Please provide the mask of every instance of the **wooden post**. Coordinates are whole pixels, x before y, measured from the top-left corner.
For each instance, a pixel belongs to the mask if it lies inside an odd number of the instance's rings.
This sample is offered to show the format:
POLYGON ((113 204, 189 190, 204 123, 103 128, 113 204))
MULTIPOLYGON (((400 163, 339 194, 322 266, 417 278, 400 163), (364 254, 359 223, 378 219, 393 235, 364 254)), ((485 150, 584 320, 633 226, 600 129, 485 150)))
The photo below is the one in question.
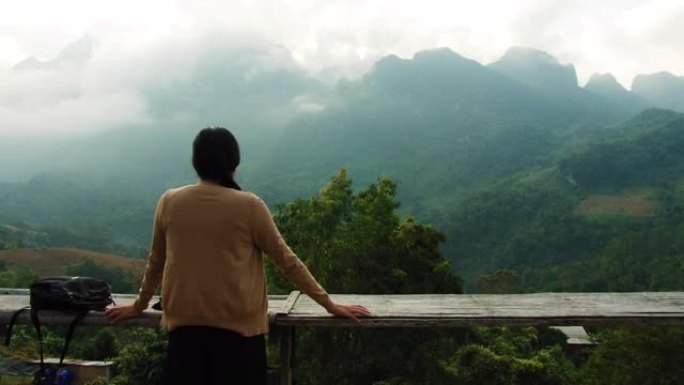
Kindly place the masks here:
POLYGON ((280 385, 292 385, 292 362, 294 350, 295 328, 293 327, 283 327, 282 330, 280 342, 280 385))
MULTIPOLYGON (((286 327, 281 327, 281 337, 279 343, 280 350, 279 354, 280 358, 280 385, 292 385, 292 361, 294 350, 295 328, 291 326, 286 327)), ((288 297, 276 317, 287 317, 291 310, 295 305, 301 294, 301 291, 292 291, 288 297)))
POLYGON ((268 368, 269 385, 292 385, 292 363, 294 352, 295 327, 287 326, 272 326, 269 336, 269 344, 271 353, 275 350, 275 362, 270 364, 268 368))
POLYGON ((269 345, 273 348, 277 348, 277 363, 270 366, 271 372, 269 375, 269 385, 292 385, 292 362, 294 350, 295 330, 295 326, 280 326, 277 324, 278 318, 286 317, 294 306, 301 294, 299 291, 293 291, 287 297, 275 314, 271 322, 271 332, 269 336, 269 345))

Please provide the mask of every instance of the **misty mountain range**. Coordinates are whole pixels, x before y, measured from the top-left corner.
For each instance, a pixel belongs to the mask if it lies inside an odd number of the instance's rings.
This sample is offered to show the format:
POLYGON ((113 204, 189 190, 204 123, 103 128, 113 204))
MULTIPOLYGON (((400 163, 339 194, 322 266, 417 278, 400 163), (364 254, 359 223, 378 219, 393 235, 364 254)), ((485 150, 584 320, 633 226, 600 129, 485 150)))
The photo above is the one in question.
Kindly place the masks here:
MULTIPOLYGON (((471 125, 470 131, 494 124, 558 125, 563 127, 616 122, 649 106, 684 111, 684 78, 667 73, 636 76, 631 91, 625 89, 610 74, 594 75, 584 87, 579 87, 574 66, 561 63, 546 53, 530 48, 512 48, 499 60, 486 66, 461 56, 448 49, 421 51, 408 61, 392 55, 379 60, 368 73, 355 80, 341 79, 331 86, 298 67, 286 49, 277 45, 231 46, 221 49, 222 40, 217 38, 214 48, 192 53, 196 57, 184 72, 162 71, 157 67, 175 68, 178 62, 149 64, 149 58, 123 64, 125 80, 146 78, 137 85, 135 99, 144 101, 145 114, 138 123, 119 125, 104 132, 93 127, 94 134, 81 135, 75 140, 65 140, 59 136, 6 138, 0 146, 0 162, 13 165, 0 170, 0 181, 25 181, 37 172, 53 170, 70 170, 83 167, 83 147, 93 147, 103 136, 107 145, 116 145, 118 138, 126 143, 146 141, 143 137, 156 130, 163 130, 166 143, 181 135, 181 144, 201 126, 224 125, 235 131, 257 163, 266 160, 273 144, 293 141, 301 126, 324 123, 323 132, 343 122, 323 122, 328 116, 367 113, 377 117, 385 113, 405 113, 414 127, 427 134, 446 129, 435 126, 434 119, 444 123, 452 119, 457 126, 471 125)), ((59 56, 47 62, 29 58, 13 66, 16 75, 29 76, 33 73, 75 76, 73 83, 92 81, 72 74, 86 71, 98 44, 93 38, 85 37, 63 49, 59 56)), ((66 87, 52 105, 83 102, 83 108, 73 107, 80 111, 96 107, 87 102, 87 90, 66 87)), ((109 106, 91 113, 125 115, 129 105, 123 104, 118 108, 109 106)), ((11 99, 5 107, 11 110, 14 106, 11 99)), ((59 122, 45 121, 41 125, 53 125, 59 122)), ((299 143, 305 151, 308 143, 299 143)), ((132 117, 140 112, 131 110, 132 117)))
MULTIPOLYGON (((140 122, 77 138, 10 138, 0 145, 0 181, 0 223, 21 223, 31 226, 95 223, 124 241, 145 246, 155 200, 164 189, 196 180, 189 161, 191 140, 199 128, 212 125, 225 125, 236 134, 243 150, 243 161, 238 171, 238 181, 273 204, 311 196, 341 167, 346 167, 358 188, 384 175, 400 181, 400 196, 404 212, 439 223, 461 195, 485 183, 522 171, 548 167, 569 147, 621 136, 620 123, 646 108, 655 107, 684 111, 684 78, 666 73, 638 76, 628 91, 610 75, 594 75, 585 87, 579 87, 574 67, 533 48, 512 48, 498 61, 485 66, 445 48, 418 52, 411 60, 390 56, 377 61, 370 71, 357 79, 341 79, 331 86, 300 69, 283 46, 232 47, 228 50, 199 52, 189 71, 177 76, 160 74, 138 87, 148 115, 140 122)), ((29 58, 15 66, 14 72, 22 74, 87 67, 97 42, 85 38, 48 63, 29 58)), ((131 77, 145 73, 145 62, 131 63, 131 77)), ((78 89, 70 97, 79 99, 78 89)))

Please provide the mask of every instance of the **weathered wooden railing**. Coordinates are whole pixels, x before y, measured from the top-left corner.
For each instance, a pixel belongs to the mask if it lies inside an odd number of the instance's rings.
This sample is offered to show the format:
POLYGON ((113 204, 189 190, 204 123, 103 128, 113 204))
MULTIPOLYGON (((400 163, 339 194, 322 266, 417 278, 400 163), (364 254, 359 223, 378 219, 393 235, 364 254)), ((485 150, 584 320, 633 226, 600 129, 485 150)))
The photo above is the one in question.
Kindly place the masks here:
MULTIPOLYGON (((457 327, 479 325, 499 326, 508 325, 520 326, 525 325, 543 326, 641 324, 684 325, 684 292, 614 293, 551 293, 500 295, 453 295, 445 294, 403 295, 333 295, 336 301, 344 303, 359 303, 367 307, 373 315, 357 323, 331 316, 308 297, 293 291, 290 295, 269 296, 269 316, 271 323, 271 334, 268 342, 280 346, 277 361, 270 366, 279 370, 280 384, 284 385, 291 384, 291 363, 295 328, 299 326, 316 327, 368 327, 372 328, 403 327, 431 328, 436 327, 457 327)), ((0 289, 0 323, 7 323, 14 311, 28 305, 28 294, 26 290, 0 289)), ((162 313, 150 310, 139 317, 122 322, 119 326, 157 327, 162 313)), ((72 317, 54 312, 44 312, 39 316, 44 324, 65 324, 71 322, 72 317)), ((103 313, 93 312, 82 321, 88 325, 111 326, 103 313)), ((131 303, 135 299, 135 295, 116 295, 115 300, 121 304, 131 303)), ((22 324, 31 323, 29 314, 25 314, 17 320, 22 324)))

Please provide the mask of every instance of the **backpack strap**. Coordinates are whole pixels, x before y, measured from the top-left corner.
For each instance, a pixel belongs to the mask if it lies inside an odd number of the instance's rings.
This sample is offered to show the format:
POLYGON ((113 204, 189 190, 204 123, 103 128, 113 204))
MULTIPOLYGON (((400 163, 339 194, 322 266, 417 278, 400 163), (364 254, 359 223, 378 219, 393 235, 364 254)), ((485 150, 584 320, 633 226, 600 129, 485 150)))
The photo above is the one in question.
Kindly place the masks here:
POLYGON ((68 330, 67 334, 65 338, 65 342, 60 356, 59 367, 63 366, 63 362, 67 353, 68 349, 70 343, 75 329, 77 325, 84 317, 88 315, 89 310, 82 310, 77 314, 71 323, 68 330))
POLYGON ((40 321, 39 322, 38 311, 36 308, 31 308, 31 316, 32 322, 36 331, 39 342, 40 362, 41 378, 44 378, 46 373, 45 369, 44 358, 44 352, 43 348, 44 342, 42 337, 40 321))
MULTIPOLYGON (((83 310, 76 314, 76 315, 70 324, 60 356, 59 367, 63 367, 63 362, 67 353, 74 331, 77 325, 89 312, 88 310, 83 310)), ((41 373, 43 378, 45 377, 44 350, 44 342, 42 336, 40 321, 38 315, 38 310, 32 307, 31 314, 32 322, 35 328, 39 341, 40 361, 41 373)))
POLYGON ((30 306, 26 306, 26 307, 20 309, 13 313, 9 324, 7 330, 5 338, 5 346, 9 346, 10 344, 12 333, 13 328, 18 318, 18 316, 26 310, 30 308, 30 306))

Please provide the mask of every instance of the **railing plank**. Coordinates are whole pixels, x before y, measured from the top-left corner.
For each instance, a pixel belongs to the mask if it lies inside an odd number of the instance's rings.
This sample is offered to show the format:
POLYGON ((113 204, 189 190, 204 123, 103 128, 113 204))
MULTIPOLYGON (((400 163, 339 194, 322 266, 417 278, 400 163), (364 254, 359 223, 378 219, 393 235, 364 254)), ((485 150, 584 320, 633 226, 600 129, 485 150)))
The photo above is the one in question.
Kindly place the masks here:
MULTIPOLYGON (((345 303, 358 303, 367 307, 373 315, 362 319, 358 324, 347 320, 333 317, 307 296, 294 292, 288 296, 269 296, 269 313, 272 324, 284 326, 369 327, 442 327, 478 325, 597 325, 636 324, 684 325, 684 292, 614 293, 547 293, 500 295, 453 295, 449 294, 393 295, 332 295, 335 300, 345 303)), ((28 305, 29 301, 27 292, 0 290, 0 323, 7 323, 14 311, 28 305)), ((149 310, 139 317, 123 322, 122 326, 136 326, 157 327, 161 316, 160 312, 149 310)), ((48 324, 68 324, 73 317, 56 312, 41 312, 41 320, 48 324)), ((102 312, 92 312, 84 319, 83 324, 102 326, 111 325, 102 312)), ((135 295, 116 295, 115 300, 120 304, 132 303, 135 295)), ((24 314, 17 322, 26 324, 30 323, 29 314, 24 314)))
POLYGON ((335 300, 346 303, 358 303, 365 306, 373 313, 372 317, 362 319, 358 324, 331 316, 307 296, 302 295, 287 316, 279 317, 277 321, 279 325, 340 327, 345 326, 376 327, 442 327, 484 325, 595 325, 636 324, 684 325, 684 292, 649 292, 645 293, 549 293, 494 295, 334 295, 335 300))
MULTIPOLYGON (((29 294, 27 289, 0 289, 0 325, 4 324, 8 324, 14 312, 29 305, 29 294)), ((138 317, 126 320, 116 325, 118 326, 143 327, 158 327, 161 319, 162 312, 149 309, 144 312, 138 317)), ((73 316, 65 313, 53 311, 40 311, 39 316, 41 323, 48 325, 62 325, 69 324, 73 321, 73 316)), ((81 324, 93 326, 113 326, 106 317, 103 312, 98 312, 92 311, 82 320, 81 324)), ((289 296, 283 295, 276 295, 274 296, 269 296, 269 313, 274 314, 279 311, 289 296)), ((129 294, 116 294, 112 297, 118 305, 132 304, 138 296, 129 294)), ((17 318, 17 324, 31 324, 30 313, 26 311, 17 318)), ((158 298, 154 297, 150 303, 156 302, 158 298)))

